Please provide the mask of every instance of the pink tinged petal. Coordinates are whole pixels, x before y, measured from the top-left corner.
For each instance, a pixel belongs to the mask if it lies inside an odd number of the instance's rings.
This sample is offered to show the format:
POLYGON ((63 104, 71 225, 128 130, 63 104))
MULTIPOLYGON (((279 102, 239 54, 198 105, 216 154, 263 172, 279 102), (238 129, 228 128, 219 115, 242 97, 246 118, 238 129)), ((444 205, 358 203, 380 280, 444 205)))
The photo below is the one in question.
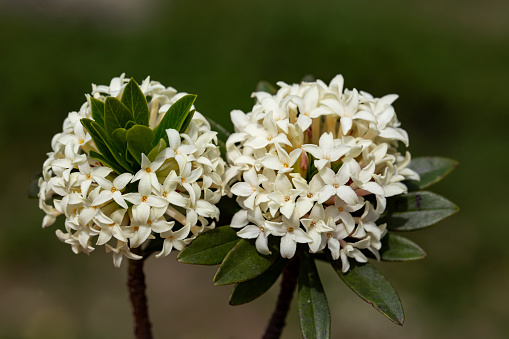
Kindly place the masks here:
POLYGON ((268 241, 263 232, 260 232, 255 242, 256 247, 259 253, 266 255, 272 254, 268 247, 268 241))
POLYGON ((337 196, 338 196, 348 204, 352 205, 357 203, 358 201, 358 197, 353 189, 349 186, 341 186, 337 188, 336 192, 337 196))
POLYGON ((331 185, 327 185, 323 187, 319 194, 319 198, 317 202, 321 204, 322 203, 326 201, 331 197, 336 194, 336 189, 331 185))
POLYGON ((281 237, 280 250, 281 255, 283 258, 287 258, 289 259, 293 257, 295 253, 296 249, 296 243, 293 239, 291 233, 288 233, 281 237))
POLYGON ((258 237, 259 234, 262 233, 259 227, 257 226, 252 225, 248 225, 238 232, 237 233, 238 236, 242 238, 248 239, 252 239, 258 237))
POLYGON ((348 134, 348 133, 352 127, 353 123, 353 122, 352 118, 348 117, 341 117, 341 120, 340 118, 342 132, 344 135, 348 134))
POLYGON ((168 194, 168 202, 169 200, 172 205, 183 207, 187 205, 187 199, 178 193, 174 191, 168 194))
POLYGON ((310 211, 313 206, 314 202, 311 200, 307 198, 301 198, 303 197, 299 198, 296 204, 296 209, 297 215, 299 218, 303 216, 308 212, 310 211))
POLYGON ((383 188, 378 184, 374 182, 368 182, 366 183, 365 183, 360 186, 361 188, 374 194, 381 195, 385 195, 385 192, 383 188))
POLYGON ((304 172, 308 170, 307 169, 309 165, 309 157, 307 153, 308 152, 302 151, 301 159, 300 164, 300 170, 304 172))
POLYGON ((113 200, 122 207, 126 209, 128 208, 128 206, 125 201, 120 191, 115 191, 112 195, 113 200))
POLYGON ((340 244, 338 240, 334 238, 329 238, 327 242, 328 247, 331 253, 333 260, 337 260, 340 256, 340 244))

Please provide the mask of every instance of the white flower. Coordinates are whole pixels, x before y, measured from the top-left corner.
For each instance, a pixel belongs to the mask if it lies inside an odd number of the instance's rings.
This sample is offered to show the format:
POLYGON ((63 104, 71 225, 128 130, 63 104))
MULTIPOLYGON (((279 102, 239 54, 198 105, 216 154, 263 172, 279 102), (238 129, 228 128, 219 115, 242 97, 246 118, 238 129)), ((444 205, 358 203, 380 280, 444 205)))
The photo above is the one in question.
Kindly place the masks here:
POLYGON ((229 192, 235 195, 242 210, 236 213, 230 227, 242 228, 238 236, 257 239, 257 248, 260 253, 268 254, 268 238, 281 237, 281 255, 287 259, 293 256, 299 242, 313 253, 329 248, 335 260, 342 260, 343 272, 349 269, 349 259, 364 263, 367 259, 360 250, 369 250, 378 258, 386 225, 377 223, 386 206, 386 198, 407 191, 402 180, 419 178, 408 168, 410 153, 403 155, 398 152, 398 141, 408 144, 408 137, 397 118, 392 103, 398 96, 391 95, 376 99, 367 92, 345 89, 343 76, 337 75, 328 85, 320 80, 295 84, 277 83, 281 87, 274 96, 263 92, 252 93, 257 100, 250 112, 233 111, 231 115, 235 131, 226 142, 227 158, 230 164, 225 181, 229 184, 229 192), (367 201, 376 201, 376 209, 367 201))
MULTIPOLYGON (((122 172, 121 167, 111 168, 101 162, 111 160, 101 152, 82 123, 82 119, 93 119, 91 108, 94 100, 105 102, 107 98, 114 97, 120 100, 129 80, 124 74, 111 80, 110 85, 92 85, 92 95, 86 95, 86 101, 77 112, 70 112, 63 124, 63 130, 52 138, 51 145, 52 150, 43 165, 43 175, 39 182, 39 206, 44 211, 43 228, 52 225, 60 214, 65 217, 64 230, 57 230, 57 237, 62 241, 69 244, 75 253, 94 251, 92 244, 105 247, 108 252, 112 252, 115 266, 120 266, 123 257, 138 261, 142 256, 132 253, 130 249, 145 245, 153 239, 160 237, 165 239, 157 257, 168 255, 173 248, 180 249, 199 234, 215 227, 215 223, 208 219, 219 219, 219 210, 215 205, 226 191, 223 182, 226 165, 220 156, 216 135, 203 115, 195 111, 185 134, 172 129, 166 130, 169 145, 156 156, 155 161, 150 161, 147 154, 141 154, 137 157, 124 159, 135 169, 131 172, 122 172), (134 158, 141 159, 141 164, 134 163, 134 158)), ((154 130, 161 121, 172 104, 185 95, 170 87, 166 87, 147 77, 139 87, 148 100, 149 128, 154 130)))

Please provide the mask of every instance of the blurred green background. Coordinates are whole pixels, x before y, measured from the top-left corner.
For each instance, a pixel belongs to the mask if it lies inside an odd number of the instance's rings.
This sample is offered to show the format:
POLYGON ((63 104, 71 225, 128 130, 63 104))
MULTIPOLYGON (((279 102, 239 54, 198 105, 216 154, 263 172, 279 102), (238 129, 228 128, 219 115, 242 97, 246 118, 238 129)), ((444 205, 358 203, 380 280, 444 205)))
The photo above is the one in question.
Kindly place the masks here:
MULTIPOLYGON (((416 2, 402 1, 287 1, 135 1, 16 1, 0 0, 0 143, 2 151, 0 202, 0 338, 132 338, 131 316, 125 284, 125 266, 117 270, 101 247, 89 256, 72 254, 69 246, 58 241, 54 234, 62 220, 44 231, 40 226, 43 215, 36 202, 27 198, 26 187, 32 175, 41 169, 53 135, 59 131, 68 112, 79 109, 93 83, 108 84, 110 79, 124 72, 140 81, 148 75, 166 85, 198 95, 196 108, 228 126, 231 109, 249 110, 252 103, 250 96, 258 80, 297 82, 308 73, 327 82, 338 73, 344 74, 346 87, 362 89, 378 96, 394 92, 400 95, 394 106, 410 137, 413 156, 437 155, 459 159, 460 168, 432 189, 460 205, 460 213, 434 227, 409 235, 429 253, 424 261, 409 263, 382 263, 378 265, 399 292, 406 311, 406 324, 398 328, 353 294, 325 264, 319 267, 330 303, 333 321, 332 338, 506 338, 509 331, 509 267, 507 199, 509 105, 507 92, 509 88, 509 2, 458 0, 416 2)), ((273 309, 277 287, 251 305, 228 307, 229 287, 212 287, 214 269, 178 264, 174 256, 147 261, 148 296, 156 338, 260 338, 273 309)), ((295 303, 283 338, 300 338, 295 303)))

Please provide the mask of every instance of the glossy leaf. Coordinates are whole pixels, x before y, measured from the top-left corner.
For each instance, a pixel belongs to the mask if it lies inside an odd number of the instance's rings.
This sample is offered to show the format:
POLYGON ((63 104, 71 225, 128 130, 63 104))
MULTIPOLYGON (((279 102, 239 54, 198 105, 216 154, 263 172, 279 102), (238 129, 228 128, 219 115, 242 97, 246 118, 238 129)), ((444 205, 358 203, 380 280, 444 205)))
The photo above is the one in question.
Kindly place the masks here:
POLYGON ((245 239, 241 239, 227 254, 222 263, 214 278, 214 285, 224 285, 237 283, 256 278, 266 271, 274 262, 279 255, 276 250, 272 250, 272 254, 268 255, 263 255, 258 252, 254 243, 245 239))
POLYGON ((90 97, 91 108, 91 112, 93 120, 103 127, 104 127, 104 118, 105 104, 103 101, 90 97))
POLYGON ((168 145, 168 137, 166 133, 166 129, 175 129, 179 131, 190 111, 193 104, 196 99, 196 95, 189 94, 184 96, 174 103, 170 107, 164 116, 160 123, 154 130, 155 136, 154 143, 157 143, 162 137, 168 145))
POLYGON ((332 266, 341 279, 345 282, 348 287, 360 297, 367 302, 393 322, 398 325, 402 325, 404 321, 404 314, 400 299, 393 287, 377 269, 372 265, 368 263, 362 264, 352 260, 350 270, 346 273, 342 273, 342 267, 341 260, 331 260, 332 266))
POLYGON ((167 147, 166 142, 162 139, 160 139, 159 143, 149 152, 148 156, 147 156, 149 160, 153 162, 157 157, 161 151, 165 149, 167 147))
POLYGON ((327 299, 319 277, 313 256, 303 250, 301 258, 298 283, 298 305, 301 331, 304 338, 329 338, 331 324, 330 313, 327 299))
POLYGON ((90 157, 95 160, 98 161, 105 166, 112 168, 117 174, 121 174, 125 172, 124 168, 114 161, 110 161, 112 160, 106 158, 101 154, 94 151, 90 151, 89 154, 90 157))
POLYGON ((229 303, 232 305, 241 305, 253 301, 268 291, 282 273, 288 261, 288 260, 281 257, 278 257, 276 261, 271 265, 269 269, 256 278, 236 284, 232 292, 229 303))
POLYGON ((179 133, 185 133, 187 130, 196 110, 194 109, 189 112, 189 113, 186 117, 181 127, 180 128, 179 133))
POLYGON ((381 241, 382 243, 382 247, 380 251, 381 259, 385 261, 409 261, 422 259, 426 257, 425 251, 416 244, 410 240, 400 235, 390 232, 384 236, 381 241))
POLYGON ((206 232, 197 237, 193 242, 182 250, 177 257, 178 261, 189 264, 210 265, 217 265, 221 263, 227 254, 237 243, 240 239, 236 234, 236 230, 228 226, 221 226, 206 232))
MULTIPOLYGON (((113 136, 113 132, 111 136, 108 136, 106 131, 99 124, 92 120, 92 126, 102 137, 103 142, 105 143, 114 159, 120 166, 124 168, 124 172, 127 171, 133 173, 135 172, 132 167, 126 159, 125 155, 125 151, 124 147, 119 143, 123 140, 119 140, 117 145, 117 141, 113 136)), ((121 138, 121 132, 117 134, 121 138)), ((104 155, 103 151, 100 152, 104 155)))
POLYGON ((125 172, 123 168, 116 160, 105 140, 107 137, 103 128, 94 121, 89 119, 85 118, 81 120, 82 125, 86 128, 100 153, 100 159, 96 158, 98 157, 93 158, 110 167, 119 174, 125 172))
POLYGON ((126 125, 125 129, 128 130, 132 128, 134 126, 138 124, 134 121, 130 120, 126 125))
POLYGON ((418 157, 413 159, 412 159, 408 167, 414 170, 420 175, 420 181, 409 180, 404 182, 410 191, 420 190, 428 187, 438 182, 454 170, 458 166, 458 162, 452 159, 437 157, 418 157))
POLYGON ((110 137, 115 129, 121 128, 125 128, 128 122, 134 119, 132 112, 119 100, 113 97, 107 97, 105 103, 105 130, 110 137))
POLYGON ((141 125, 136 125, 127 131, 126 137, 127 139, 127 148, 131 155, 135 158, 137 162, 141 164, 142 154, 148 155, 152 149, 152 143, 154 139, 154 132, 148 127, 141 125))
POLYGON ((150 125, 149 124, 149 113, 147 101, 145 96, 136 82, 132 77, 125 87, 121 98, 121 102, 131 111, 134 117, 134 121, 138 124, 146 126, 150 125))
POLYGON ((393 197, 388 199, 387 212, 380 221, 380 223, 387 223, 387 227, 392 230, 402 231, 415 230, 430 226, 457 212, 460 209, 453 203, 440 195, 427 191, 419 191, 393 197))
POLYGON ((127 147, 127 141, 126 136, 127 130, 124 128, 119 128, 112 132, 112 138, 116 145, 120 150, 125 151, 127 147))
POLYGON ((256 91, 259 92, 265 92, 270 94, 273 95, 277 92, 277 90, 272 84, 267 81, 259 81, 256 86, 256 91))

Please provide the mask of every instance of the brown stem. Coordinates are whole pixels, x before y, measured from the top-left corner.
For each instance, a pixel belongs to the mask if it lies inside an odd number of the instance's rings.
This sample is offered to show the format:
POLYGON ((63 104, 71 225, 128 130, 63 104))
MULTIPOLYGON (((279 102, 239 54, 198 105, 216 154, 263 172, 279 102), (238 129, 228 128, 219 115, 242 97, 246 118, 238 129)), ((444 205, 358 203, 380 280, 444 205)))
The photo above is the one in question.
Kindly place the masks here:
POLYGON ((129 260, 128 271, 128 286, 135 324, 135 335, 136 339, 152 339, 151 326, 148 314, 147 301, 145 290, 146 290, 145 279, 143 268, 144 259, 139 260, 129 260))
POLYGON ((264 334, 263 339, 276 339, 280 338, 283 329, 285 325, 286 318, 297 283, 299 273, 300 255, 299 251, 297 250, 296 254, 289 262, 284 270, 281 284, 281 288, 275 309, 272 315, 269 323, 264 334))

